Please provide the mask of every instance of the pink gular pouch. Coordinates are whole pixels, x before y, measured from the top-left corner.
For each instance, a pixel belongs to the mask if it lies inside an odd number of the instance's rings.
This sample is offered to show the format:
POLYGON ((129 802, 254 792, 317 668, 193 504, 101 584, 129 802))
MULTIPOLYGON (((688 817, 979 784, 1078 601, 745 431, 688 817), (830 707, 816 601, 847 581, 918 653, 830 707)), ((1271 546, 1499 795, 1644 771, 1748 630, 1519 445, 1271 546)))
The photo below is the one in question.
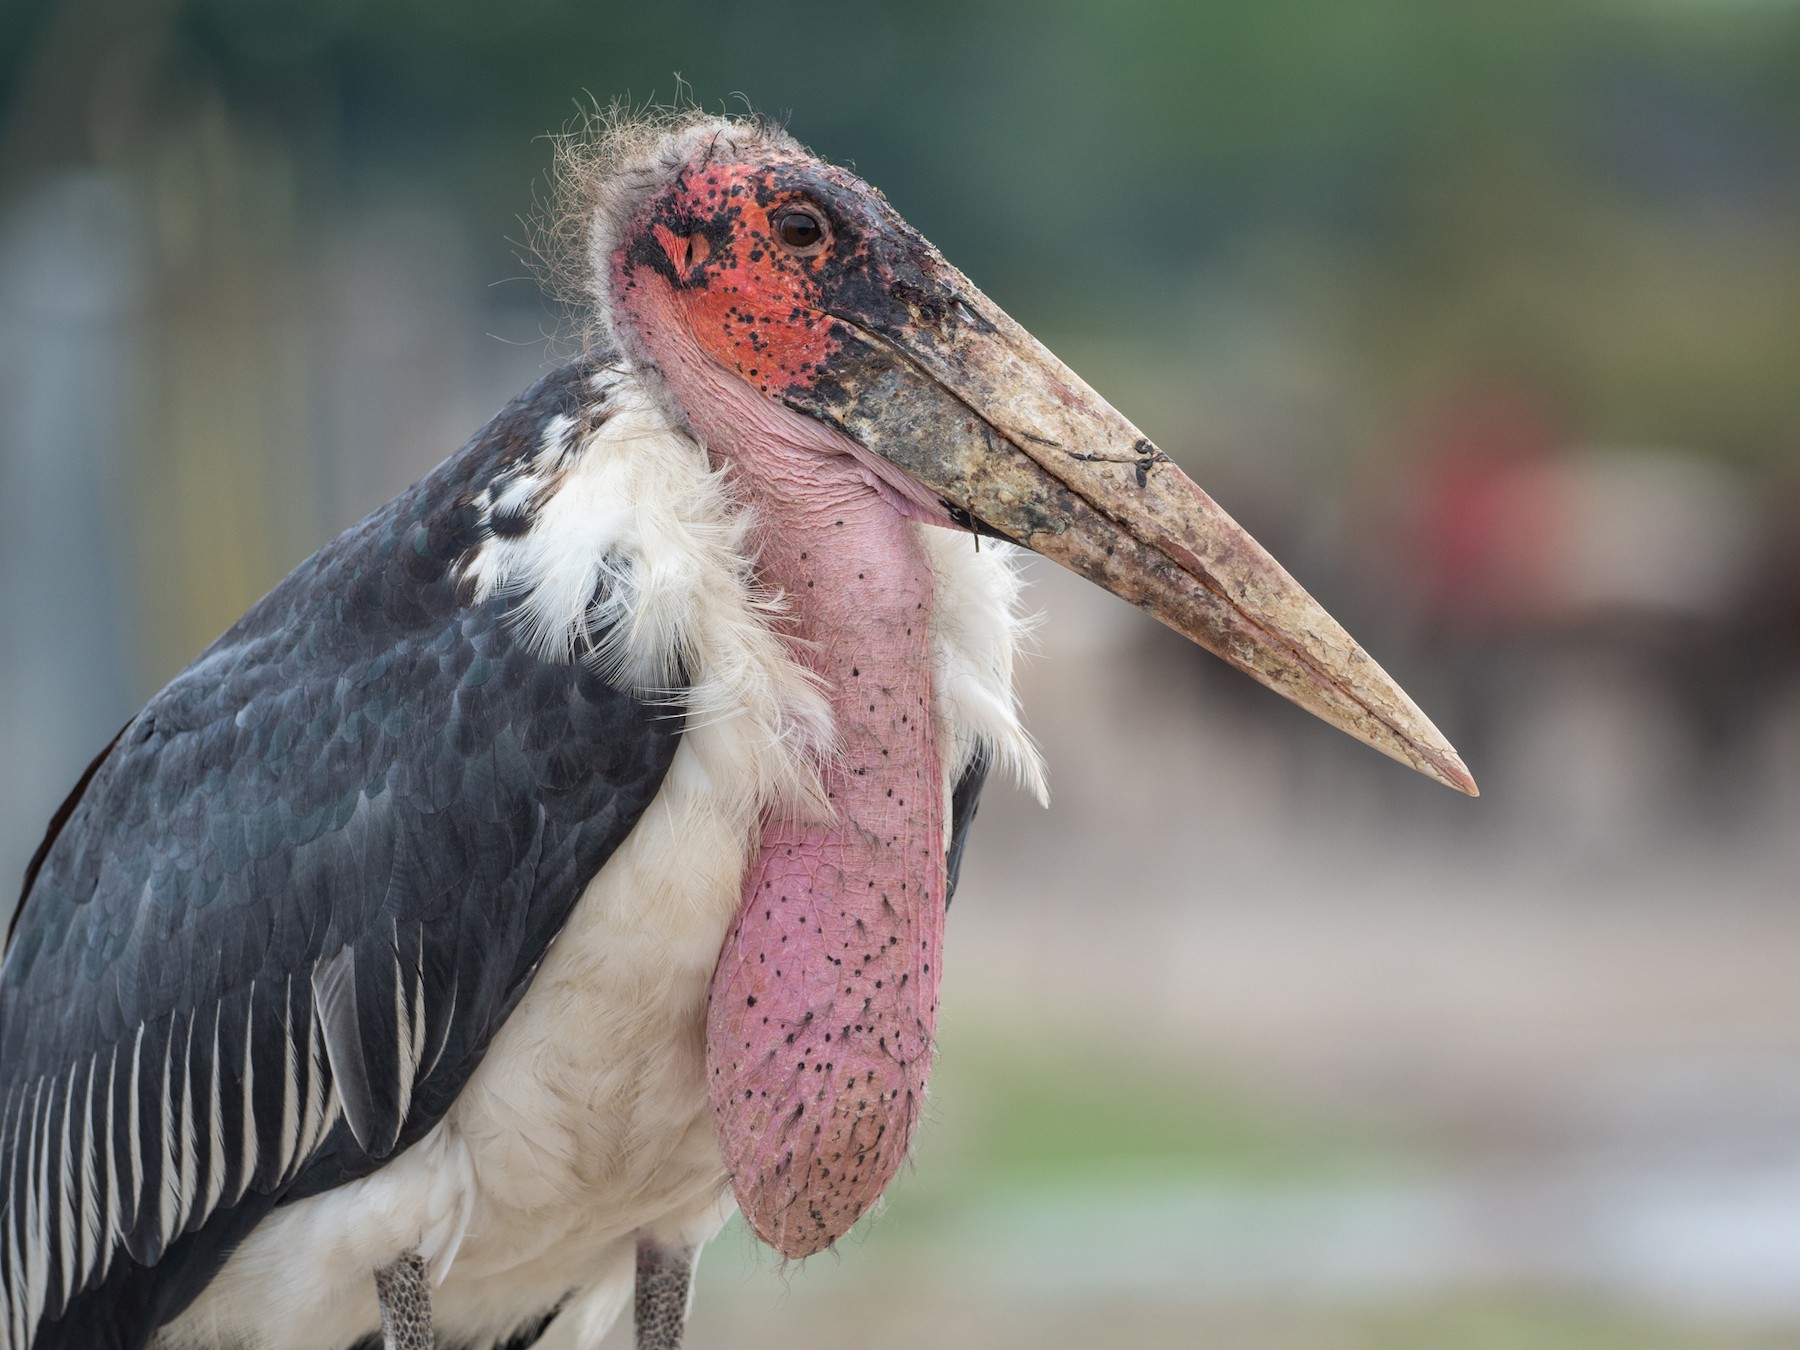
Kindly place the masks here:
MULTIPOLYGON (((816 1251, 842 1233, 875 1202, 901 1163, 923 1102, 936 1022, 945 916, 944 800, 926 647, 931 575, 892 509, 878 500, 868 512, 885 514, 891 538, 877 556, 859 549, 851 576, 842 562, 812 570, 821 549, 794 549, 795 576, 833 585, 832 599, 801 611, 831 621, 809 627, 817 640, 803 649, 827 684, 837 723, 840 752, 821 774, 835 820, 766 823, 712 987, 708 1021, 709 1084, 721 1143, 742 1207, 761 1236, 789 1255, 816 1251)), ((833 507, 820 524, 834 530, 846 516, 833 507)))
POLYGON ((818 771, 830 811, 765 820, 711 991, 706 1031, 709 1087, 719 1143, 741 1208, 756 1234, 790 1257, 825 1249, 874 1204, 902 1162, 924 1099, 936 1021, 945 912, 945 787, 931 676, 932 580, 918 526, 969 529, 1029 547, 1109 589, 1336 726, 1443 783, 1472 794, 1475 786, 1452 748, 1396 685, 1278 564, 1148 439, 955 270, 869 186, 764 126, 699 119, 671 139, 661 176, 596 259, 619 340, 662 384, 753 515, 757 579, 785 599, 778 626, 829 697, 836 721, 837 751, 818 771))

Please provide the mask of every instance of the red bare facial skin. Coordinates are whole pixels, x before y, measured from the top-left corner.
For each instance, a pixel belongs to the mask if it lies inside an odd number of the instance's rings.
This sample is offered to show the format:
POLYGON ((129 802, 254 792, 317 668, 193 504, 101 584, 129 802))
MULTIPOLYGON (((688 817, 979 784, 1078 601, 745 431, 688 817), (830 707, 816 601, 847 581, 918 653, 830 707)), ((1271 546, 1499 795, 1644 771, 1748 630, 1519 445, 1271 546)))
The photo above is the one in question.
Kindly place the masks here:
POLYGON ((659 276, 679 299, 681 317, 704 352, 767 396, 812 380, 834 350, 830 317, 818 310, 818 270, 825 265, 826 250, 805 257, 782 245, 776 235, 776 219, 800 200, 797 193, 782 190, 770 180, 784 160, 751 164, 715 164, 684 171, 670 195, 651 206, 652 216, 626 259, 628 287, 648 283, 648 275, 659 276))
POLYGON ((938 1001, 945 887, 943 795, 931 677, 932 575, 910 519, 932 516, 842 434, 777 402, 780 388, 812 378, 831 353, 830 319, 812 307, 812 270, 822 262, 786 251, 771 233, 783 200, 769 191, 766 169, 732 165, 690 169, 669 198, 654 203, 612 262, 618 313, 758 522, 758 575, 788 598, 782 632, 829 692, 839 751, 819 772, 834 817, 831 821, 765 820, 737 915, 713 978, 706 1035, 709 1085, 718 1139, 741 1209, 759 1237, 790 1257, 826 1249, 875 1203, 903 1160, 924 1100, 938 1001))

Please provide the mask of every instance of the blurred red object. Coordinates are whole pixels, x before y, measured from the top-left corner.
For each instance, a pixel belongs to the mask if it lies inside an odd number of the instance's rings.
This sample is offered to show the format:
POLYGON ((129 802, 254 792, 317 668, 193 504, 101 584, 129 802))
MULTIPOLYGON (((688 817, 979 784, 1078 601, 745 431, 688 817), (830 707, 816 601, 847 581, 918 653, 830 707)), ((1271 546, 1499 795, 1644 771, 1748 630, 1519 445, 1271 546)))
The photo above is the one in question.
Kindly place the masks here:
POLYGON ((1530 395, 1507 386, 1491 385, 1471 390, 1447 403, 1428 420, 1417 443, 1412 511, 1403 531, 1404 569, 1411 575, 1427 622, 1477 630, 1510 626, 1540 618, 1547 604, 1560 526, 1556 464, 1562 441, 1551 419, 1530 395))

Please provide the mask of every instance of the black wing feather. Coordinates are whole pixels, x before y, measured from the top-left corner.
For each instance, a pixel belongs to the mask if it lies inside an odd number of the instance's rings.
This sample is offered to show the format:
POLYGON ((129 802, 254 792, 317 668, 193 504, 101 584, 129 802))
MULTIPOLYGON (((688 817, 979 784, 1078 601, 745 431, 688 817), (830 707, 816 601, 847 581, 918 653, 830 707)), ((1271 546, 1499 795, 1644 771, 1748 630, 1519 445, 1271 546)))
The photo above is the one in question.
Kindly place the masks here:
POLYGON ((83 797, 92 778, 109 756, 126 729, 122 727, 85 769, 49 821, 45 834, 27 864, 21 885, 21 903, 15 907, 8 923, 5 942, 10 947, 23 911, 22 898, 30 893, 47 856, 66 823, 83 797))
POLYGON ((951 816, 951 839, 947 855, 946 878, 946 909, 953 898, 958 883, 965 847, 978 810, 979 800, 991 767, 991 757, 985 749, 979 749, 965 768, 952 791, 951 816))
POLYGON ((590 378, 605 358, 591 355, 546 377, 437 471, 304 563, 137 715, 83 778, 31 865, 0 982, 0 1347, 140 1346, 204 1287, 233 1245, 275 1204, 359 1177, 429 1130, 463 1086, 581 892, 653 798, 673 756, 680 722, 607 682, 587 662, 549 663, 530 650, 503 597, 476 604, 458 593, 457 562, 484 538, 476 495, 537 452, 550 419, 591 414, 590 378))

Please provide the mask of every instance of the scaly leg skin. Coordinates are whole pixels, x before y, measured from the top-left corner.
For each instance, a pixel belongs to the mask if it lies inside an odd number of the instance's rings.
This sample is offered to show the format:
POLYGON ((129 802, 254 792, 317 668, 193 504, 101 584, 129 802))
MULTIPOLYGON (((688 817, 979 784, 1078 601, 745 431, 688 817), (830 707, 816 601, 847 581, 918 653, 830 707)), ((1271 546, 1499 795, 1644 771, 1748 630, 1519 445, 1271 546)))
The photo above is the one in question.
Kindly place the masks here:
POLYGON ((387 1268, 375 1272, 375 1281, 380 1308, 384 1350, 434 1350, 435 1344, 429 1274, 424 1261, 417 1252, 407 1252, 387 1268))
POLYGON ((638 1246, 635 1292, 636 1350, 680 1350, 688 1308, 695 1253, 691 1250, 670 1251, 648 1241, 641 1241, 638 1246))

